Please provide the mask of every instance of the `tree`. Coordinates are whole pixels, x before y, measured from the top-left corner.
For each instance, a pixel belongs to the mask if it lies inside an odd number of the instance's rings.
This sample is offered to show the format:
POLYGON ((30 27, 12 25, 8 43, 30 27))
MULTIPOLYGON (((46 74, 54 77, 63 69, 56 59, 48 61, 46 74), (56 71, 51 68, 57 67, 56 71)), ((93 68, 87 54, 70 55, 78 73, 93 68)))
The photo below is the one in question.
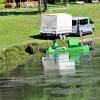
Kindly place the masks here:
POLYGON ((64 0, 65 6, 69 7, 67 6, 69 6, 68 0, 64 0))
POLYGON ((44 4, 43 11, 45 11, 47 10, 47 0, 43 0, 43 6, 44 4))
POLYGON ((45 12, 47 9, 47 1, 45 0, 38 0, 38 6, 40 15, 43 10, 45 12))
POLYGON ((15 0, 16 6, 16 7, 20 7, 20 0, 15 0))

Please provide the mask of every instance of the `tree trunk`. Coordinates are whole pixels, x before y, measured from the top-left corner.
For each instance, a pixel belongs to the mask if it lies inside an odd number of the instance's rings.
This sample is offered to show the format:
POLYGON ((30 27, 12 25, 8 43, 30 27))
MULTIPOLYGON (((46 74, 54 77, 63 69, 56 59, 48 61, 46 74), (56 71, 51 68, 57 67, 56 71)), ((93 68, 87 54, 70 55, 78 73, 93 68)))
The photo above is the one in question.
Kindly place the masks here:
POLYGON ((43 4, 44 8, 43 11, 45 12, 47 9, 47 1, 45 0, 43 0, 43 4))
POLYGON ((39 0, 38 3, 38 7, 40 15, 43 10, 45 12, 47 9, 47 1, 45 0, 39 0))
POLYGON ((41 13, 41 0, 38 0, 38 8, 40 15, 41 13))
POLYGON ((64 0, 64 3, 67 8, 69 5, 68 0, 64 0))

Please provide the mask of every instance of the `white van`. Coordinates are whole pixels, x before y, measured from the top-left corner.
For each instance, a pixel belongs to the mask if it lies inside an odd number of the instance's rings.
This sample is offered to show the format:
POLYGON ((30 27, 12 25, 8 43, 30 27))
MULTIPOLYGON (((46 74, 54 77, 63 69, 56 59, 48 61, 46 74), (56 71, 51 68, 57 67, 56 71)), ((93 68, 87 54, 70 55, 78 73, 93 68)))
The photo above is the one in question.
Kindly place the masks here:
POLYGON ((72 20, 72 33, 70 34, 75 34, 81 36, 84 34, 89 33, 93 33, 94 29, 94 24, 92 23, 94 23, 91 18, 87 17, 73 17, 72 20))

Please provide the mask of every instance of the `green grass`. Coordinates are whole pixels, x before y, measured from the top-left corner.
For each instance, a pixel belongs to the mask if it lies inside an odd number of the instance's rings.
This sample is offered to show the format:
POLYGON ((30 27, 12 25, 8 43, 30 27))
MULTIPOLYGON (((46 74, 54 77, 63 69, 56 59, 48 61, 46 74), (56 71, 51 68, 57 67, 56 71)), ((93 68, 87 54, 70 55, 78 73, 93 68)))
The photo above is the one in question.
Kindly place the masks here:
POLYGON ((34 15, 28 16, 29 15, 23 16, 25 15, 21 16, 0 16, 0 48, 8 48, 10 46, 22 44, 29 42, 35 41, 39 41, 37 40, 36 40, 30 37, 31 36, 36 35, 34 34, 39 34, 39 21, 40 23, 38 14, 36 17, 35 15, 33 16, 34 15))
MULTIPOLYGON (((37 34, 39 34, 40 26, 40 15, 38 14, 36 15, 12 15, 4 16, 0 16, 0 50, 17 45, 21 45, 31 42, 38 42, 40 43, 46 41, 50 41, 48 40, 44 40, 36 39, 29 37, 37 34)), ((70 5, 70 7, 68 8, 61 5, 49 6, 48 8, 49 10, 45 13, 69 13, 73 15, 74 16, 89 16, 94 20, 95 24, 95 31, 93 35, 92 36, 95 37, 96 37, 100 36, 99 34, 100 28, 100 5, 98 4, 87 4, 82 6, 78 5, 70 5), (57 11, 57 8, 65 8, 63 9, 58 9, 57 11)), ((4 12, 7 11, 9 12, 16 11, 14 12, 18 11, 16 12, 24 11, 22 12, 27 11, 33 11, 33 9, 32 8, 28 9, 24 8, 26 9, 20 10, 22 9, 1 9, 0 11, 4 12)), ((91 35, 86 35, 82 37, 82 38, 91 36, 91 35)), ((95 41, 98 43, 99 43, 99 41, 95 41)))

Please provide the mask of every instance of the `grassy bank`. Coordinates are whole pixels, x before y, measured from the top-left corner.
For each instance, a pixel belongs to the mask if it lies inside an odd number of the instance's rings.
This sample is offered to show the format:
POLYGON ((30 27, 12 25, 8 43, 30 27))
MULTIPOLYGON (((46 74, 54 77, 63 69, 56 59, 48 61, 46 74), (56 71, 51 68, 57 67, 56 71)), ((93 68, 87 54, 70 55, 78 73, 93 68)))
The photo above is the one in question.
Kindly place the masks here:
MULTIPOLYGON (((1 50, 0 57, 0 69, 1 67, 0 74, 11 71, 14 69, 16 69, 16 65, 20 64, 18 63, 28 59, 33 56, 30 54, 36 54, 41 48, 45 48, 51 45, 51 41, 53 40, 42 38, 40 37, 42 36, 37 36, 41 33, 39 32, 40 28, 40 16, 39 14, 35 14, 35 15, 31 13, 28 15, 25 13, 22 15, 16 15, 15 13, 11 15, 9 12, 31 12, 33 11, 33 8, 27 8, 29 9, 24 8, 26 9, 0 9, 0 12, 4 12, 8 12, 7 14, 3 15, 1 13, 0 18, 0 52, 1 50), (35 43, 37 44, 39 45, 35 45, 35 43), (10 69, 8 68, 9 66, 10 68, 10 69), (3 51, 4 50, 6 51, 3 51)), ((82 6, 78 5, 70 5, 70 7, 68 8, 61 5, 56 5, 50 6, 48 7, 48 11, 44 13, 69 13, 73 15, 74 16, 89 16, 94 20, 95 24, 95 31, 93 35, 87 35, 80 37, 76 37, 79 38, 86 38, 91 37, 95 38, 96 37, 100 37, 99 33, 100 29, 100 6, 97 4, 87 4, 82 6), (60 8, 62 9, 59 9, 60 8)), ((68 37, 66 40, 58 40, 60 46, 65 46, 67 42, 65 41, 70 38, 72 37, 68 37)), ((99 45, 100 45, 99 39, 94 41, 96 42, 95 43, 99 45)))
MULTIPOLYGON (((40 26, 40 16, 39 14, 33 15, 29 14, 31 15, 12 15, 4 16, 0 16, 0 50, 17 45, 21 45, 31 42, 39 42, 37 43, 46 42, 44 41, 48 42, 50 40, 45 40, 40 38, 36 38, 38 37, 34 36, 39 34, 40 26)), ((48 11, 45 13, 69 13, 73 15, 74 16, 89 16, 94 20, 95 24, 95 31, 93 35, 92 35, 94 37, 99 36, 100 26, 100 5, 98 4, 88 4, 87 6, 87 4, 82 6, 78 5, 70 5, 70 7, 68 8, 66 7, 65 9, 62 5, 60 6, 56 5, 54 6, 50 6, 48 7, 48 11), (58 8, 62 7, 61 8, 63 9, 56 9, 58 8)), ((1 12, 5 12, 6 10, 6 12, 19 11, 20 13, 21 9, 2 9, 1 12)), ((26 9, 24 10, 31 11, 32 11, 32 8, 28 9, 26 9)), ((91 35, 86 35, 81 38, 86 37, 91 36, 91 35)), ((98 40, 97 43, 99 43, 98 40)))
MULTIPOLYGON (((17 70, 17 67, 19 67, 23 66, 22 69, 24 69, 25 66, 23 65, 25 64, 28 64, 29 66, 33 66, 33 64, 35 69, 39 69, 40 68, 39 63, 41 66, 41 56, 43 55, 43 51, 44 53, 46 49, 44 49, 51 45, 51 44, 49 41, 48 43, 44 42, 45 43, 31 43, 21 46, 16 46, 10 47, 7 49, 3 51, 2 52, 0 55, 0 75, 8 75, 12 73, 14 71, 12 70, 17 70), (35 59, 32 58, 36 57, 35 58, 35 59), (31 61, 33 62, 30 62, 31 61)), ((61 40, 58 41, 60 45, 64 46, 66 43, 66 41, 59 41, 61 40)))

